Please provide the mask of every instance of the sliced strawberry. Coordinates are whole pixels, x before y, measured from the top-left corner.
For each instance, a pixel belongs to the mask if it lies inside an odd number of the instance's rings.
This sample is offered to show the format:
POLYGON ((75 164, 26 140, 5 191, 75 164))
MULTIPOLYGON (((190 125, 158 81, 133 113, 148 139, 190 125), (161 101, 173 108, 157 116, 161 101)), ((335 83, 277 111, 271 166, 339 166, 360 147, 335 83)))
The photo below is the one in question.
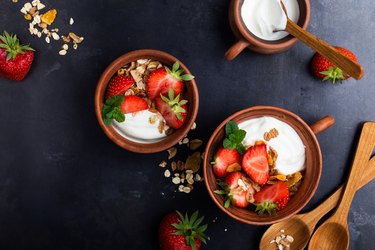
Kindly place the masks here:
POLYGON ((144 110, 148 109, 148 103, 143 99, 139 97, 135 96, 125 96, 124 102, 122 104, 120 108, 126 114, 144 110))
POLYGON ((166 121, 167 125, 175 129, 177 129, 181 127, 185 122, 187 115, 187 100, 180 100, 180 94, 175 97, 174 92, 175 91, 171 88, 168 93, 168 98, 162 95, 161 96, 156 98, 155 100, 156 108, 161 114, 166 121))
POLYGON ((259 192, 254 195, 254 202, 257 207, 256 211, 260 214, 266 212, 270 214, 275 214, 275 212, 280 210, 284 208, 287 204, 290 198, 288 186, 283 181, 278 181, 277 183, 263 187, 259 192))
POLYGON ((112 77, 107 87, 106 99, 110 98, 112 96, 120 94, 124 94, 135 82, 133 78, 130 76, 117 75, 112 77))
POLYGON ((170 70, 168 67, 162 67, 155 70, 149 75, 147 82, 147 91, 149 99, 154 99, 160 96, 160 94, 165 95, 168 93, 171 88, 172 88, 176 96, 182 92, 184 85, 182 81, 190 80, 194 78, 192 75, 187 74, 181 75, 183 73, 183 69, 179 69, 179 64, 177 61, 170 70))
POLYGON ((213 170, 216 176, 220 178, 224 177, 228 174, 227 170, 228 166, 229 166, 235 163, 241 164, 241 156, 236 149, 228 149, 221 147, 218 151, 216 155, 215 160, 213 167, 213 170))
POLYGON ((255 191, 252 186, 248 185, 249 181, 246 181, 247 177, 241 172, 233 172, 228 175, 222 183, 221 180, 218 184, 221 188, 221 190, 214 190, 215 194, 223 195, 227 198, 224 204, 224 208, 228 208, 230 204, 243 208, 248 206, 250 204, 250 200, 255 191))
POLYGON ((267 152, 266 145, 262 144, 264 145, 258 145, 254 146, 249 149, 248 150, 243 157, 242 163, 242 167, 244 170, 249 176, 253 181, 261 185, 264 185, 269 179, 269 168, 267 156, 267 152))

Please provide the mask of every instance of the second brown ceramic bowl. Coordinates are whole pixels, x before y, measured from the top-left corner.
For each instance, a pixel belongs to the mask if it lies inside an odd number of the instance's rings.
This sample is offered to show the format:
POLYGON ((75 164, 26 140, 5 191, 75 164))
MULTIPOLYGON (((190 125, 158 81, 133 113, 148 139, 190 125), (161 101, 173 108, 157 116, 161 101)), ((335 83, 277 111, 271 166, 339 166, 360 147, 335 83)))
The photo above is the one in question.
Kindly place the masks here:
POLYGON ((156 60, 167 66, 172 66, 176 61, 180 61, 180 66, 186 74, 191 74, 188 68, 179 60, 173 56, 165 52, 156 50, 144 49, 146 50, 138 50, 127 53, 119 57, 108 66, 101 76, 98 82, 95 94, 95 111, 100 126, 104 132, 114 143, 123 148, 130 151, 140 153, 154 153, 163 151, 178 143, 189 131, 195 121, 198 112, 199 102, 199 98, 198 91, 195 80, 187 81, 185 83, 185 89, 183 93, 184 99, 188 100, 188 113, 185 124, 162 140, 154 143, 147 144, 134 142, 125 138, 115 131, 112 125, 106 127, 103 121, 101 113, 104 102, 104 98, 109 81, 116 72, 123 66, 139 59, 149 59, 156 60))
MULTIPOLYGON (((246 48, 258 53, 267 54, 273 54, 282 52, 292 47, 298 40, 290 34, 282 39, 274 41, 269 41, 261 39, 254 35, 248 30, 241 17, 241 8, 243 4, 244 0, 231 0, 229 11, 229 20, 231 28, 238 41, 226 52, 225 57, 228 60, 232 60, 236 57, 246 48)), ((297 0, 300 8, 300 16, 297 24, 301 27, 306 30, 310 19, 310 0, 297 0)))
POLYGON ((211 197, 220 209, 225 213, 237 220, 248 224, 259 225, 263 225, 272 224, 286 219, 297 213, 307 204, 314 194, 319 183, 322 169, 322 157, 319 144, 315 135, 331 126, 335 122, 331 116, 327 116, 315 123, 309 126, 299 117, 293 113, 281 108, 266 106, 256 106, 238 112, 227 118, 219 125, 210 138, 206 148, 203 163, 204 180, 209 193, 211 197), (303 181, 297 193, 291 199, 285 208, 278 212, 276 216, 270 216, 265 214, 261 216, 247 208, 239 208, 231 205, 228 209, 224 208, 224 197, 216 194, 213 191, 219 189, 216 176, 214 174, 212 164, 213 158, 225 138, 225 127, 226 123, 232 120, 238 123, 254 118, 262 117, 264 116, 270 116, 289 124, 299 135, 306 148, 306 169, 303 181))

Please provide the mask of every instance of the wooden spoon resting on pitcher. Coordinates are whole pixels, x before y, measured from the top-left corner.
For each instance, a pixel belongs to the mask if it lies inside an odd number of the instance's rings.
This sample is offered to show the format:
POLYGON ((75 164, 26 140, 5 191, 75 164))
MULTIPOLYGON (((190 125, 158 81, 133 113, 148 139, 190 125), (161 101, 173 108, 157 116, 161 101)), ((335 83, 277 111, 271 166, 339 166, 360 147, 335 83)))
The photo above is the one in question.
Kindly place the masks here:
POLYGON ((287 32, 295 37, 305 44, 313 49, 333 63, 336 66, 349 75, 357 80, 362 79, 364 72, 363 68, 360 64, 345 56, 338 51, 332 46, 308 32, 303 29, 287 17, 288 15, 282 0, 279 0, 285 13, 287 18, 287 22, 285 30, 287 32))

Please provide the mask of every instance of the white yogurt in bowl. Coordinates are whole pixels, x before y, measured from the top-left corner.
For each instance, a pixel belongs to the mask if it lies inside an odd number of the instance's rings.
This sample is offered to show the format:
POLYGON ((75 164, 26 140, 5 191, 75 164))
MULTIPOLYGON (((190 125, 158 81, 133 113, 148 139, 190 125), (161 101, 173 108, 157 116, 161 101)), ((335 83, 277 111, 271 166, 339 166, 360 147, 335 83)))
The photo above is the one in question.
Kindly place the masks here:
MULTIPOLYGON (((244 23, 250 32, 259 38, 265 40, 272 41, 279 40, 287 36, 289 34, 285 31, 281 31, 273 32, 276 30, 284 30, 286 26, 287 20, 286 15, 283 10, 279 0, 244 0, 243 4, 241 8, 241 16, 244 23)), ((299 5, 297 0, 282 0, 288 14, 289 19, 297 23, 299 19, 300 13, 299 5)))
POLYGON ((154 143, 160 141, 166 137, 166 132, 169 127, 165 124, 162 132, 159 131, 159 125, 161 121, 166 124, 164 119, 159 112, 155 113, 151 112, 148 110, 143 110, 135 113, 125 114, 125 121, 120 123, 114 120, 112 122, 113 128, 121 135, 125 138, 134 142, 147 144, 154 143), (149 122, 151 118, 154 122, 149 122))
POLYGON ((264 142, 264 134, 275 128, 278 132, 278 136, 267 141, 267 147, 271 147, 275 149, 278 154, 276 165, 278 172, 285 175, 292 174, 305 169, 305 147, 300 137, 294 129, 290 125, 275 118, 267 116, 252 119, 239 123, 239 128, 246 131, 246 136, 242 143, 246 146, 253 146, 256 141, 263 140, 264 142))

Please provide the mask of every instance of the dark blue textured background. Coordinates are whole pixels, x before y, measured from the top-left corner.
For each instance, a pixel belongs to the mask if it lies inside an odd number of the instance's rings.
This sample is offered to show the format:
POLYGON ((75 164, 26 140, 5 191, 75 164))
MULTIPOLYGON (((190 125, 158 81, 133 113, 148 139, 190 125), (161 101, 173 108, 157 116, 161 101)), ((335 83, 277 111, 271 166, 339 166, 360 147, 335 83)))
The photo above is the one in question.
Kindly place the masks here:
MULTIPOLYGON (((336 117, 336 124, 326 132, 318 136, 323 154, 324 164, 320 186, 305 211, 315 207, 335 189, 347 176, 361 125, 364 121, 375 120, 374 96, 375 32, 375 8, 371 0, 317 0, 311 2, 311 21, 308 30, 328 42, 346 47, 354 51, 366 71, 362 81, 348 80, 342 86, 323 83, 311 76, 307 66, 314 52, 303 44, 298 44, 288 51, 277 55, 261 55, 246 51, 232 62, 226 62, 222 55, 235 40, 229 27, 227 12, 229 0, 122 0, 43 1, 47 6, 58 9, 58 19, 55 24, 65 33, 72 29, 86 38, 77 51, 71 51, 64 57, 57 55, 60 43, 45 44, 44 40, 29 36, 27 29, 28 25, 19 11, 24 1, 14 5, 10 0, 0 2, 0 29, 15 33, 25 42, 29 42, 37 50, 35 62, 27 79, 19 84, 0 78, 0 249, 157 249, 157 232, 158 224, 163 215, 172 210, 199 210, 206 215, 211 239, 205 249, 256 249, 266 227, 250 226, 236 221, 223 214, 209 198, 203 183, 195 185, 195 190, 189 195, 173 192, 175 186, 163 176, 163 169, 157 166, 168 154, 140 155, 124 151, 109 140, 100 129, 94 113, 93 100, 96 83, 101 73, 111 61, 126 52, 142 48, 160 49, 172 54, 185 63, 196 77, 200 95, 200 110, 197 121, 198 128, 189 136, 207 141, 211 133, 224 118, 238 110, 255 105, 274 105, 293 111, 310 123, 328 114, 336 117), (70 17, 74 17, 76 23, 71 27, 67 24, 70 17)), ((375 227, 375 183, 371 183, 356 194, 349 216, 351 242, 350 249, 372 249, 375 227)))

